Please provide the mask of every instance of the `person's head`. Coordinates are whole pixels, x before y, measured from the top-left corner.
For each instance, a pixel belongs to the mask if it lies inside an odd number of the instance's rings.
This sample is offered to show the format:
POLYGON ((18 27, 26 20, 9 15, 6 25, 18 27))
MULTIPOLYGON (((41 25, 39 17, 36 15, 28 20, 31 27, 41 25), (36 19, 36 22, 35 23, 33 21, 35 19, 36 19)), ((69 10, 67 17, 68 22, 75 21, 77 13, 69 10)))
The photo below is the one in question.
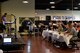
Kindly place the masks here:
POLYGON ((3 13, 5 14, 1 17, 6 17, 7 13, 3 13))
POLYGON ((54 30, 53 26, 49 27, 52 29, 50 30, 54 30))
POLYGON ((7 15, 7 13, 4 13, 4 15, 7 15))
POLYGON ((72 28, 73 27, 72 23, 69 23, 68 26, 68 28, 72 28))
POLYGON ((4 16, 8 15, 6 14, 8 13, 4 13, 4 16))

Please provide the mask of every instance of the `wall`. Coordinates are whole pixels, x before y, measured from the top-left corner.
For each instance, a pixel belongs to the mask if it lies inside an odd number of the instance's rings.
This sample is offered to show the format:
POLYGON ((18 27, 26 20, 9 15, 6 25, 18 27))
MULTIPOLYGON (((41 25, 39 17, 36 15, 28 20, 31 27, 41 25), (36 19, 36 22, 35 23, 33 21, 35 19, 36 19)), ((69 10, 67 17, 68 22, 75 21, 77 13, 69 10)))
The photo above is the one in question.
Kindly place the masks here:
POLYGON ((3 15, 5 12, 9 14, 10 16, 10 14, 14 14, 16 16, 17 22, 17 31, 19 27, 19 17, 34 17, 35 15, 35 1, 33 0, 27 0, 30 2, 27 4, 22 3, 23 0, 9 0, 6 2, 2 3, 2 11, 1 9, 3 15))
POLYGON ((0 3, 0 23, 1 21, 1 1, 0 3))
POLYGON ((40 17, 40 20, 46 20, 45 16, 46 18, 46 15, 50 15, 52 20, 53 16, 74 16, 76 21, 80 21, 80 14, 79 16, 80 12, 80 11, 73 11, 61 10, 36 10, 36 12, 37 14, 35 15, 40 17))

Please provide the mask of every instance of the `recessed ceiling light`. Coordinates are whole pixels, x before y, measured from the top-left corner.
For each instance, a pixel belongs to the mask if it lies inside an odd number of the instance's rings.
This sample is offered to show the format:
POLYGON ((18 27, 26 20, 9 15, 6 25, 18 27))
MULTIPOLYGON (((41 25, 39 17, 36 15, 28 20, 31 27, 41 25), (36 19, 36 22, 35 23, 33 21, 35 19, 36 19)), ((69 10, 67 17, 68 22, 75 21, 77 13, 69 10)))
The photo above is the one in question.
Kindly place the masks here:
POLYGON ((68 7, 66 10, 70 10, 68 7))
POLYGON ((50 10, 48 7, 46 10, 50 10))
POLYGON ((55 8, 55 6, 51 6, 51 8, 55 8))
POLYGON ((50 2, 50 4, 55 4, 55 2, 50 2))
POLYGON ((80 5, 80 3, 77 4, 80 5))
POLYGON ((21 2, 25 3, 29 3, 28 2, 27 0, 25 0, 21 2))
POLYGON ((78 7, 74 7, 74 9, 78 9, 78 7))

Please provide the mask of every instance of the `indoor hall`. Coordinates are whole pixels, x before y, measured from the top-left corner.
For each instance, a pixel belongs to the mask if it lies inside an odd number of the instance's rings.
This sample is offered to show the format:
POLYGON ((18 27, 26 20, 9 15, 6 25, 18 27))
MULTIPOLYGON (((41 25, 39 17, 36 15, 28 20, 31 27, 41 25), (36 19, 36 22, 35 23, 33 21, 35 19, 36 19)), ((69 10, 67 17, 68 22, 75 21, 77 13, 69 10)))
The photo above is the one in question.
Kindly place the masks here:
POLYGON ((0 53, 79 53, 80 51, 80 14, 79 16, 80 12, 80 1, 78 0, 45 0, 47 1, 41 0, 2 0, 4 1, 0 1, 0 53))
MULTIPOLYGON (((10 53, 79 53, 80 51, 80 50, 73 49, 69 48, 66 48, 62 49, 64 48, 59 48, 55 46, 51 43, 46 40, 43 40, 41 36, 35 36, 37 37, 33 36, 32 37, 28 36, 25 35, 21 37, 24 39, 24 40, 26 44, 23 51, 18 51, 16 50, 7 52, 10 53)), ((4 53, 6 53, 5 51, 4 53)), ((79 42, 79 44, 80 44, 80 43, 79 42)), ((80 45, 79 46, 80 48, 80 45)))

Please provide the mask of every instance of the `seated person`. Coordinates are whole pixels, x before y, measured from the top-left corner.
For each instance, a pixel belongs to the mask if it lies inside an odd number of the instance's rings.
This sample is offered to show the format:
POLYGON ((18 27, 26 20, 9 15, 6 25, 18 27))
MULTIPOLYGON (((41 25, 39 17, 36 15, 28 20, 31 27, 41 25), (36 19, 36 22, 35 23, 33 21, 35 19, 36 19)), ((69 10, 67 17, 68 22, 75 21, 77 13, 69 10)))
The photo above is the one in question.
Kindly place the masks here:
POLYGON ((62 32, 63 30, 62 23, 58 23, 58 32, 62 32))
POLYGON ((80 25, 77 25, 77 31, 80 31, 80 25))
POLYGON ((78 34, 77 35, 79 39, 80 37, 80 24, 79 26, 78 24, 77 29, 78 34))
POLYGON ((51 30, 50 26, 51 28, 53 26, 53 22, 51 20, 48 25, 48 29, 51 30))
POLYGON ((62 23, 63 32, 64 31, 68 30, 67 29, 67 25, 65 25, 62 23))
POLYGON ((49 28, 53 31, 54 31, 54 28, 52 27, 49 28))
POLYGON ((39 26, 39 31, 42 33, 45 28, 45 25, 42 23, 40 23, 39 26))
POLYGON ((73 37, 77 36, 77 32, 75 28, 76 27, 73 27, 72 23, 69 23, 68 26, 68 30, 64 32, 64 34, 73 35, 73 37))

